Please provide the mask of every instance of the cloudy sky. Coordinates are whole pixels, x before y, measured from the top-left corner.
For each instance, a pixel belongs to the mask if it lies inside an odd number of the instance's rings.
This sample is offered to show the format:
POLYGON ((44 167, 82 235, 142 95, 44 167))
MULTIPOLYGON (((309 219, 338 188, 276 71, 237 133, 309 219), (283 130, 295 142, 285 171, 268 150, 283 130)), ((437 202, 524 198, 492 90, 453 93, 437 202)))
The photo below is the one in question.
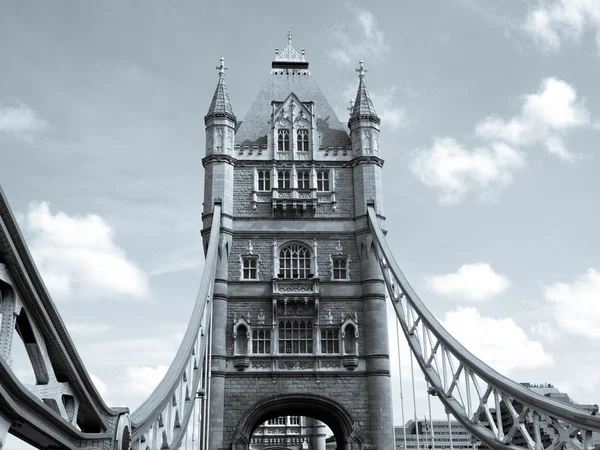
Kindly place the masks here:
MULTIPOLYGON (((348 117, 346 107, 357 86, 355 67, 364 58, 368 85, 382 121, 381 152, 386 161, 384 176, 388 239, 402 269, 427 305, 467 348, 516 381, 551 382, 580 402, 600 403, 600 362, 595 358, 600 338, 600 211, 597 198, 600 191, 598 143, 600 136, 600 0, 525 0, 499 3, 491 0, 463 0, 354 3, 308 1, 298 5, 247 2, 139 1, 91 3, 58 1, 44 3, 13 0, 0 3, 0 183, 19 218, 29 246, 90 373, 109 404, 135 407, 149 394, 174 356, 196 294, 202 266, 201 229, 204 129, 203 121, 216 83, 219 57, 226 57, 228 89, 235 113, 242 119, 269 72, 275 49, 285 47, 287 30, 292 30, 294 46, 305 49, 312 73, 342 121, 348 117)), ((31 376, 23 358, 15 358, 15 369, 26 381, 31 376)))

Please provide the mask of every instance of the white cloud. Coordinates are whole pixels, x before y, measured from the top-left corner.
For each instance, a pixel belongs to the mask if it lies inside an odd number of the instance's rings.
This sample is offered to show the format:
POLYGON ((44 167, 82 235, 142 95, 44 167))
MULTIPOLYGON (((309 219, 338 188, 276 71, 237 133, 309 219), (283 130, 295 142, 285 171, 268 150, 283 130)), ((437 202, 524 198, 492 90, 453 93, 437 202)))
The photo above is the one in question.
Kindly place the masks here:
POLYGON ((28 141, 32 139, 35 134, 48 128, 48 124, 33 110, 22 102, 15 105, 0 103, 0 137, 4 136, 11 136, 23 139, 28 141))
POLYGON ((97 335, 106 333, 114 329, 114 326, 109 324, 71 323, 68 323, 67 328, 68 332, 72 335, 84 337, 97 336, 97 335))
POLYGON ((464 300, 470 302, 483 302, 507 290, 511 285, 510 281, 503 275, 496 273, 489 264, 480 262, 472 264, 464 264, 459 268, 457 272, 441 275, 435 275, 427 278, 426 282, 429 288, 442 295, 456 299, 457 301, 464 300))
POLYGON ((520 111, 517 115, 506 120, 495 116, 490 116, 475 125, 474 135, 485 143, 471 150, 455 139, 447 137, 435 137, 432 148, 417 151, 411 169, 424 184, 441 190, 442 194, 440 201, 447 204, 460 203, 470 191, 476 191, 479 198, 485 200, 494 199, 501 189, 512 183, 514 173, 525 166, 525 158, 521 151, 522 147, 536 144, 541 145, 551 154, 566 162, 573 162, 579 158, 567 149, 563 138, 572 129, 597 128, 596 123, 592 124, 591 118, 583 99, 578 97, 574 88, 564 81, 554 78, 547 78, 542 80, 539 90, 535 93, 524 96, 520 111))
POLYGON ((56 299, 65 301, 72 300, 83 301, 116 297, 124 297, 141 300, 149 298, 148 276, 135 263, 129 260, 123 249, 116 244, 113 229, 101 217, 91 214, 80 216, 70 216, 63 212, 51 213, 49 203, 43 202, 31 205, 24 219, 24 227, 28 235, 28 241, 33 255, 48 289, 56 299))
POLYGON ((127 379, 126 390, 135 395, 146 397, 153 391, 162 379, 167 371, 168 367, 167 365, 159 365, 155 367, 142 366, 134 367, 128 367, 126 372, 127 374, 127 379))
POLYGON ((106 396, 108 392, 108 388, 106 384, 99 378, 93 374, 90 374, 90 378, 91 378, 98 392, 102 398, 106 401, 106 396))
POLYGON ((574 162, 578 158, 565 147, 564 142, 562 138, 558 136, 551 136, 546 139, 545 145, 548 152, 556 156, 560 159, 566 162, 574 162))
POLYGON ((571 283, 558 283, 545 287, 544 296, 552 311, 559 327, 569 334, 581 336, 593 339, 600 339, 600 328, 598 324, 600 320, 600 272, 594 269, 589 269, 580 275, 571 283))
POLYGON ((526 95, 519 114, 509 120, 505 120, 494 116, 490 116, 478 124, 475 129, 476 135, 489 140, 501 140, 519 146, 543 143, 550 153, 566 161, 572 161, 574 157, 566 148, 560 136, 566 134, 569 130, 590 125, 590 114, 586 107, 583 99, 578 99, 575 89, 570 85, 562 80, 554 78, 547 78, 542 81, 540 88, 537 93, 526 95))
POLYGON ((397 89, 397 85, 392 85, 380 94, 376 92, 370 92, 373 103, 376 111, 386 128, 396 129, 405 124, 407 119, 407 114, 405 109, 397 106, 397 102, 395 100, 397 89))
POLYGON ((542 3, 529 11, 523 28, 547 51, 555 51, 560 49, 564 41, 579 42, 583 34, 588 30, 595 32, 597 45, 600 50, 600 0, 550 0, 542 3))
POLYGON ((429 149, 417 151, 416 156, 410 167, 413 173, 425 184, 441 191, 440 203, 453 204, 461 202, 470 192, 475 192, 478 198, 485 201, 493 199, 497 192, 513 182, 513 173, 525 166, 525 159, 520 152, 508 145, 500 142, 495 142, 486 147, 467 149, 455 139, 447 137, 443 138, 435 137, 433 144, 429 149))
POLYGON ((381 59, 385 53, 389 52, 389 47, 386 43, 384 33, 377 25, 376 21, 372 13, 364 9, 350 7, 353 18, 352 22, 346 26, 342 25, 338 25, 333 28, 332 32, 336 47, 330 51, 330 56, 335 60, 344 65, 357 64, 360 59, 371 58, 375 60, 381 59))
POLYGON ((494 369, 501 373, 506 375, 518 369, 532 369, 542 367, 548 367, 553 365, 553 357, 547 353, 540 342, 530 339, 520 327, 510 318, 496 318, 481 316, 475 307, 459 308, 447 313, 441 322, 446 330, 472 353, 494 369))
POLYGON ((535 323, 531 328, 531 333, 542 338, 550 343, 557 341, 561 336, 560 334, 552 324, 545 322, 535 323))

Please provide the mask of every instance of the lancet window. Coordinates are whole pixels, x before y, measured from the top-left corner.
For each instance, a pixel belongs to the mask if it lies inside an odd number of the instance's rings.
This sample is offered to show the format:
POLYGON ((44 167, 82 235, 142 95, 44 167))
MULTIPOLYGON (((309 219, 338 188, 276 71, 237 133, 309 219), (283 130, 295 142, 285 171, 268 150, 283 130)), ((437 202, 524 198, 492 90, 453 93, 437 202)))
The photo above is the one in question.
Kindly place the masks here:
POLYGON ((309 134, 307 129, 298 129, 297 132, 297 151, 300 152, 308 152, 309 150, 309 134))
POLYGON ((280 278, 287 279, 297 278, 304 279, 309 278, 311 265, 311 257, 310 250, 305 246, 298 244, 291 244, 282 248, 279 253, 279 262, 280 278))
POLYGON ((285 128, 282 128, 277 130, 277 145, 278 151, 289 151, 290 149, 290 130, 285 128))
POLYGON ((317 173, 317 191, 321 192, 325 192, 330 191, 330 171, 328 170, 318 170, 317 173))
POLYGON ((298 170, 297 175, 298 189, 307 190, 310 188, 310 174, 308 170, 298 170))
POLYGON ((291 187, 291 180, 290 171, 288 170, 279 170, 278 173, 278 188, 281 189, 290 189, 291 187))
POLYGON ((270 191, 271 189, 271 171, 269 170, 258 170, 257 175, 257 185, 258 191, 270 191))
POLYGON ((332 256, 332 280, 348 280, 348 256, 332 256))

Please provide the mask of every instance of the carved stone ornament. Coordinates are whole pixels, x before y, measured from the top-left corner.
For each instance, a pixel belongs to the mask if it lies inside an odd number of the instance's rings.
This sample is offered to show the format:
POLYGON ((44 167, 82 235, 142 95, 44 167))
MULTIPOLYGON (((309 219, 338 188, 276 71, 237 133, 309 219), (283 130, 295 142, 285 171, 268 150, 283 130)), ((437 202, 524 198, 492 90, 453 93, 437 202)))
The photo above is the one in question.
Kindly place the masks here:
POLYGON ((302 108, 300 112, 295 120, 295 124, 297 128, 309 128, 310 126, 310 120, 308 116, 302 108))
POLYGON ((238 356, 234 356, 233 360, 233 364, 237 371, 243 371, 248 368, 250 364, 250 360, 248 356, 246 355, 242 355, 238 356))

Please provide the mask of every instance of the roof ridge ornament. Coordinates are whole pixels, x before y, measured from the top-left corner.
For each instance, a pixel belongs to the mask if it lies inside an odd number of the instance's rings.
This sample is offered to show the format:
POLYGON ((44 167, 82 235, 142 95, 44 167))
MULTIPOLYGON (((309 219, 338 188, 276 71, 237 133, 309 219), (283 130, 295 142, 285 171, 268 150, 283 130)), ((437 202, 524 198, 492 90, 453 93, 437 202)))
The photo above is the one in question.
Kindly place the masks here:
POLYGON ((359 78, 364 78, 367 71, 368 70, 364 68, 364 62, 362 59, 359 61, 359 65, 360 67, 355 69, 356 72, 359 72, 359 78))
POLYGON ((296 62, 305 62, 305 51, 303 48, 300 53, 292 44, 292 34, 289 30, 287 35, 288 41, 288 45, 280 52, 278 48, 275 49, 275 61, 296 62))
POLYGON ((215 68, 219 70, 219 74, 220 76, 224 75, 226 69, 227 71, 228 69, 229 68, 225 66, 224 61, 224 57, 221 57, 220 60, 220 65, 215 68))

